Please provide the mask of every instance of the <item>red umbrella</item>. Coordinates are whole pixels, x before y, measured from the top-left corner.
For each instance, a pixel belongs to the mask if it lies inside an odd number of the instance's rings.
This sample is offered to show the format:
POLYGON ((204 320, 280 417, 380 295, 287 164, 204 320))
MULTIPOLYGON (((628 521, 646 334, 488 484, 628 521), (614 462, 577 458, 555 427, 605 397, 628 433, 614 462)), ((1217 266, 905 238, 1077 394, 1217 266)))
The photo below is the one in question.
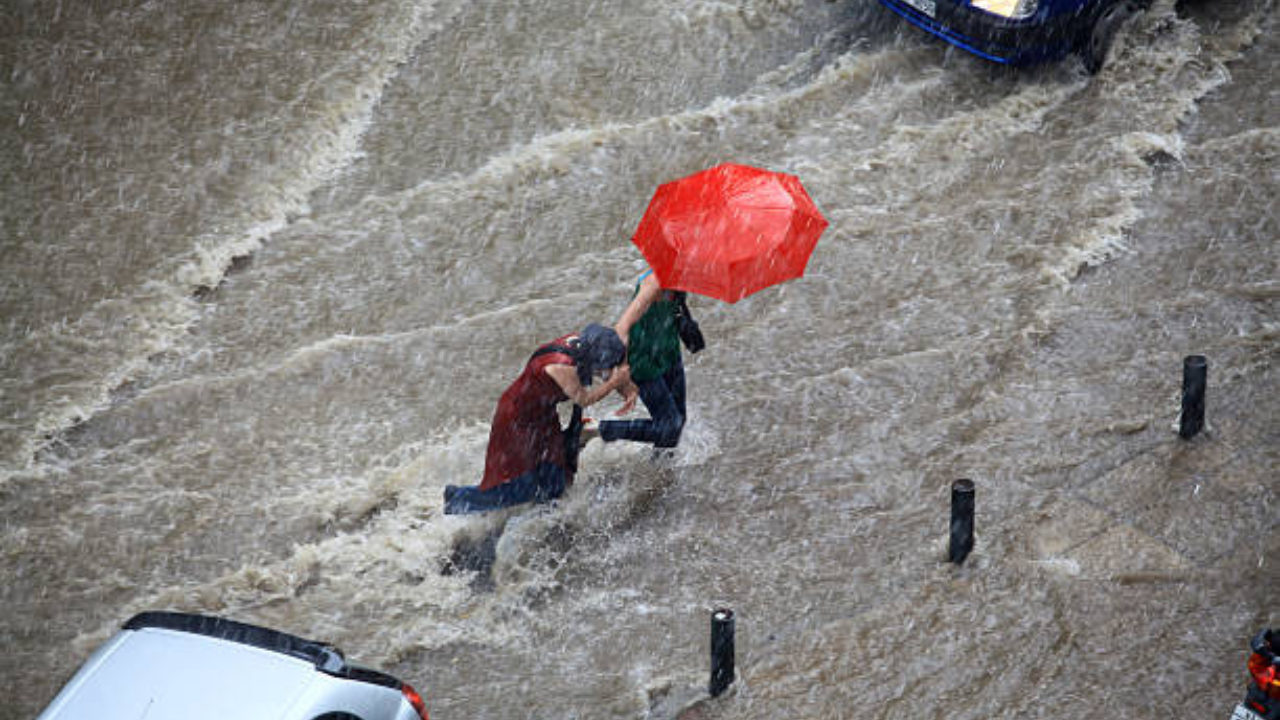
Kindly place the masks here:
POLYGON ((733 303, 756 291, 801 276, 817 241, 828 224, 795 176, 736 164, 723 164, 658 187, 633 238, 654 271, 663 288, 688 291, 733 303))

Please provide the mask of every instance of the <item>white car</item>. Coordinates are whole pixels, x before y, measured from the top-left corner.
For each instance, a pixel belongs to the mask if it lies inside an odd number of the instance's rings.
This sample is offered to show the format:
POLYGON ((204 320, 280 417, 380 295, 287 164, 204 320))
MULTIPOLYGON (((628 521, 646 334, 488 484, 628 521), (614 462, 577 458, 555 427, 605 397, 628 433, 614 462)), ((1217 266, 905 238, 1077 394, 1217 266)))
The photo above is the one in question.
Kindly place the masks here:
POLYGON ((340 651, 332 646, 261 627, 210 616, 167 612, 145 612, 130 619, 119 633, 96 651, 39 716, 38 720, 383 720, 429 720, 422 698, 412 687, 387 674, 348 663, 340 651))

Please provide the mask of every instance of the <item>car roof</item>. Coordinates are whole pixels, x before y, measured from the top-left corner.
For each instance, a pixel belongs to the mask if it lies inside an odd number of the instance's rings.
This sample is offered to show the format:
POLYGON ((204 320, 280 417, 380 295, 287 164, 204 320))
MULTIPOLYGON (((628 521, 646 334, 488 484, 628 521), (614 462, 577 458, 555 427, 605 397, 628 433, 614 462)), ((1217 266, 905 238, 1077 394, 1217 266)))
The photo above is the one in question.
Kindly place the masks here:
POLYGON ((122 720, 177 718, 184 720, 276 720, 292 716, 291 707, 308 704, 320 684, 341 683, 347 678, 398 690, 399 682, 390 676, 347 665, 340 652, 333 647, 264 628, 211 617, 173 613, 143 613, 125 624, 124 629, 94 654, 48 708, 39 720, 81 719, 122 720))
POLYGON ((317 677, 314 666, 301 659, 237 643, 159 628, 122 632, 84 669, 42 719, 65 718, 94 718, 98 720, 136 720, 140 718, 237 718, 241 720, 278 720, 317 677))

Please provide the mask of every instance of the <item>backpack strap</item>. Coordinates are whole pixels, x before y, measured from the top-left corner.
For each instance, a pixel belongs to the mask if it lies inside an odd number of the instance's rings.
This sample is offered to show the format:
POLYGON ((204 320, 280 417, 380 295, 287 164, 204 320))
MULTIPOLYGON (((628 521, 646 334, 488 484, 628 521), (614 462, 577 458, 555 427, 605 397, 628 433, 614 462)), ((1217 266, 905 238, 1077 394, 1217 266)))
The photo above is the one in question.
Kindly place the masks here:
POLYGON ((547 354, 558 353, 568 355, 576 360, 575 350, 569 347, 555 344, 548 344, 539 348, 532 354, 527 362, 531 362, 537 358, 547 354))

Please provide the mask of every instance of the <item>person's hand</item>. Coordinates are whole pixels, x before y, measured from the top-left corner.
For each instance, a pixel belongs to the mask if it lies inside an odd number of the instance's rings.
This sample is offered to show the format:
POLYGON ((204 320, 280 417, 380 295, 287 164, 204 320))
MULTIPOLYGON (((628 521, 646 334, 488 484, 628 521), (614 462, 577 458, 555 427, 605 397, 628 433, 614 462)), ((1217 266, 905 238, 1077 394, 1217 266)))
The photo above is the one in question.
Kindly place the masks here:
POLYGON ((624 401, 621 407, 616 411, 615 415, 622 416, 630 413, 635 407, 639 394, 638 388, 633 382, 627 382, 623 387, 619 388, 619 392, 623 395, 624 401))

